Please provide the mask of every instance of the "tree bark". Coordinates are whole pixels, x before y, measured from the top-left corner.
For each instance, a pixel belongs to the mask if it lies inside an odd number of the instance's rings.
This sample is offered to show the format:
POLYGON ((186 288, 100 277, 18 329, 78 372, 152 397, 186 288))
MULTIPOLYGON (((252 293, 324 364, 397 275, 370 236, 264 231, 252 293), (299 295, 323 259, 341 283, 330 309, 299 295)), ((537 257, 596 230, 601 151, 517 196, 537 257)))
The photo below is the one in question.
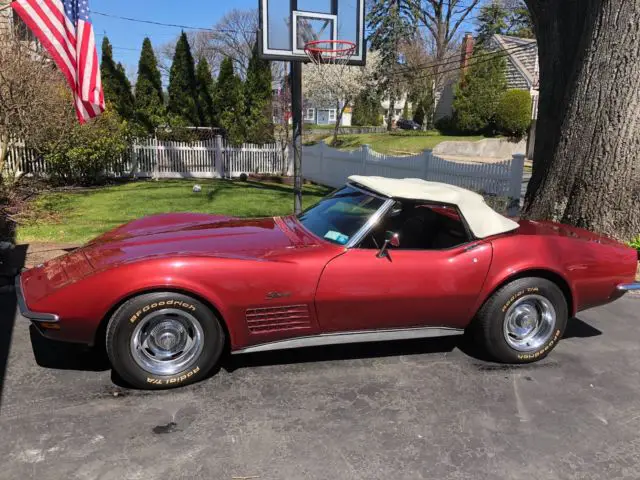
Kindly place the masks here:
POLYGON ((536 219, 550 219, 600 232, 622 240, 629 240, 640 232, 640 88, 640 0, 526 0, 532 14, 538 42, 540 65, 540 97, 533 172, 525 200, 524 217, 536 219))
POLYGON ((332 142, 332 146, 338 146, 338 137, 339 131, 344 113, 351 100, 347 97, 342 104, 340 100, 337 101, 336 118, 336 123, 334 129, 333 139, 332 142))
POLYGON ((9 137, 8 133, 2 133, 0 136, 0 185, 3 180, 3 175, 5 168, 6 160, 8 156, 9 141, 9 137))
POLYGON ((391 132, 393 129, 393 119, 395 115, 395 97, 393 93, 392 93, 390 97, 389 108, 387 114, 387 131, 391 132))

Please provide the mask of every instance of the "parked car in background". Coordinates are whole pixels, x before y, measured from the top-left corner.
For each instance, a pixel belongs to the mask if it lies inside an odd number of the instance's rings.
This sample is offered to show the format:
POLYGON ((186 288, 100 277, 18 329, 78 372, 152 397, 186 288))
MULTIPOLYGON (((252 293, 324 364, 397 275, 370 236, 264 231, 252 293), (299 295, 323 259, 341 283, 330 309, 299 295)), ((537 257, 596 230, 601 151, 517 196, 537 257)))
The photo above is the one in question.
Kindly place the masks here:
POLYGON ((416 122, 412 120, 406 119, 401 119, 397 121, 396 125, 398 129, 407 130, 419 130, 422 126, 416 122))
POLYGON ((423 338, 468 332, 497 362, 528 363, 544 358, 563 336, 568 320, 581 310, 610 302, 640 286, 635 280, 637 251, 590 231, 550 222, 514 221, 493 211, 480 195, 456 186, 416 179, 351 176, 348 184, 297 216, 245 219, 205 214, 174 213, 138 219, 105 234, 73 252, 22 273, 15 282, 21 312, 46 338, 105 346, 113 368, 126 381, 136 388, 157 389, 176 387, 205 378, 226 351, 235 354, 321 345, 423 338))

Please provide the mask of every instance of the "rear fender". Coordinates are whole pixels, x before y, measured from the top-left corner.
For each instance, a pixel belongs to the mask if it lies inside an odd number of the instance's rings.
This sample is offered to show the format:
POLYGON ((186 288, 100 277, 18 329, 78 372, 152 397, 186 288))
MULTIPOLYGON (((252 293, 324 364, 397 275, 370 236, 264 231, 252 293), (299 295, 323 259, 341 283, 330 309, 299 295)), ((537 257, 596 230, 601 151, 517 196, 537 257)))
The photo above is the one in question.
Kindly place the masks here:
POLYGON ((504 268, 496 272, 490 271, 489 275, 481 293, 478 298, 478 301, 474 307, 474 311, 478 312, 482 306, 491 296, 496 291, 503 286, 519 278, 534 277, 545 278, 555 283, 563 292, 567 301, 570 315, 572 317, 577 313, 576 308, 576 294, 575 289, 563 273, 547 266, 523 264, 513 267, 504 268))

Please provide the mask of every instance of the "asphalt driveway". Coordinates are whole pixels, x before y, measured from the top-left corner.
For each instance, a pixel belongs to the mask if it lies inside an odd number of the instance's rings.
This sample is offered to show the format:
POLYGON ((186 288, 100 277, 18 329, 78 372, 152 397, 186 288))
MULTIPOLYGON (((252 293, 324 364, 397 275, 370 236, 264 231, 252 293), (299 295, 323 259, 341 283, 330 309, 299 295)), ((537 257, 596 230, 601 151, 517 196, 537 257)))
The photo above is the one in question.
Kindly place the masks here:
POLYGON ((18 316, 14 323, 12 294, 0 298, 0 349, 10 346, 0 406, 0 479, 144 479, 148 478, 259 479, 511 479, 640 479, 640 297, 626 298, 604 308, 585 312, 572 322, 566 338, 549 358, 536 365, 514 368, 487 363, 462 351, 456 339, 373 344, 233 357, 217 375, 197 385, 169 392, 151 393, 127 390, 114 384, 104 360, 80 349, 53 345, 30 333, 28 322, 18 316))

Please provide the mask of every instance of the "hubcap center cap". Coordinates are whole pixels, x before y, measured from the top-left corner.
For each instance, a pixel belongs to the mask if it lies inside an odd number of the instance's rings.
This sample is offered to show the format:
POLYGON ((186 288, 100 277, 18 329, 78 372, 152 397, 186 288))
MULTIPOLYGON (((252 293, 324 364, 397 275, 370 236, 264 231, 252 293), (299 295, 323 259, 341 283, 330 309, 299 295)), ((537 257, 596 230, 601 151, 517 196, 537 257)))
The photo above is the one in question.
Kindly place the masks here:
POLYGON ((131 337, 130 346, 132 355, 137 364, 147 372, 158 375, 173 375, 190 367, 197 359, 204 347, 203 339, 204 333, 200 324, 196 318, 189 313, 176 309, 162 309, 148 315, 138 323, 131 337))
POLYGON ((149 335, 151 342, 151 349, 155 351, 161 350, 164 352, 177 353, 183 348, 187 338, 186 330, 180 322, 176 321, 166 321, 160 323, 152 329, 149 335))
POLYGON ((506 312, 504 326, 504 335, 506 340, 510 346, 519 351, 533 351, 538 348, 546 342, 552 333, 556 320, 556 313, 553 306, 549 300, 539 295, 525 295, 516 301, 506 312))

